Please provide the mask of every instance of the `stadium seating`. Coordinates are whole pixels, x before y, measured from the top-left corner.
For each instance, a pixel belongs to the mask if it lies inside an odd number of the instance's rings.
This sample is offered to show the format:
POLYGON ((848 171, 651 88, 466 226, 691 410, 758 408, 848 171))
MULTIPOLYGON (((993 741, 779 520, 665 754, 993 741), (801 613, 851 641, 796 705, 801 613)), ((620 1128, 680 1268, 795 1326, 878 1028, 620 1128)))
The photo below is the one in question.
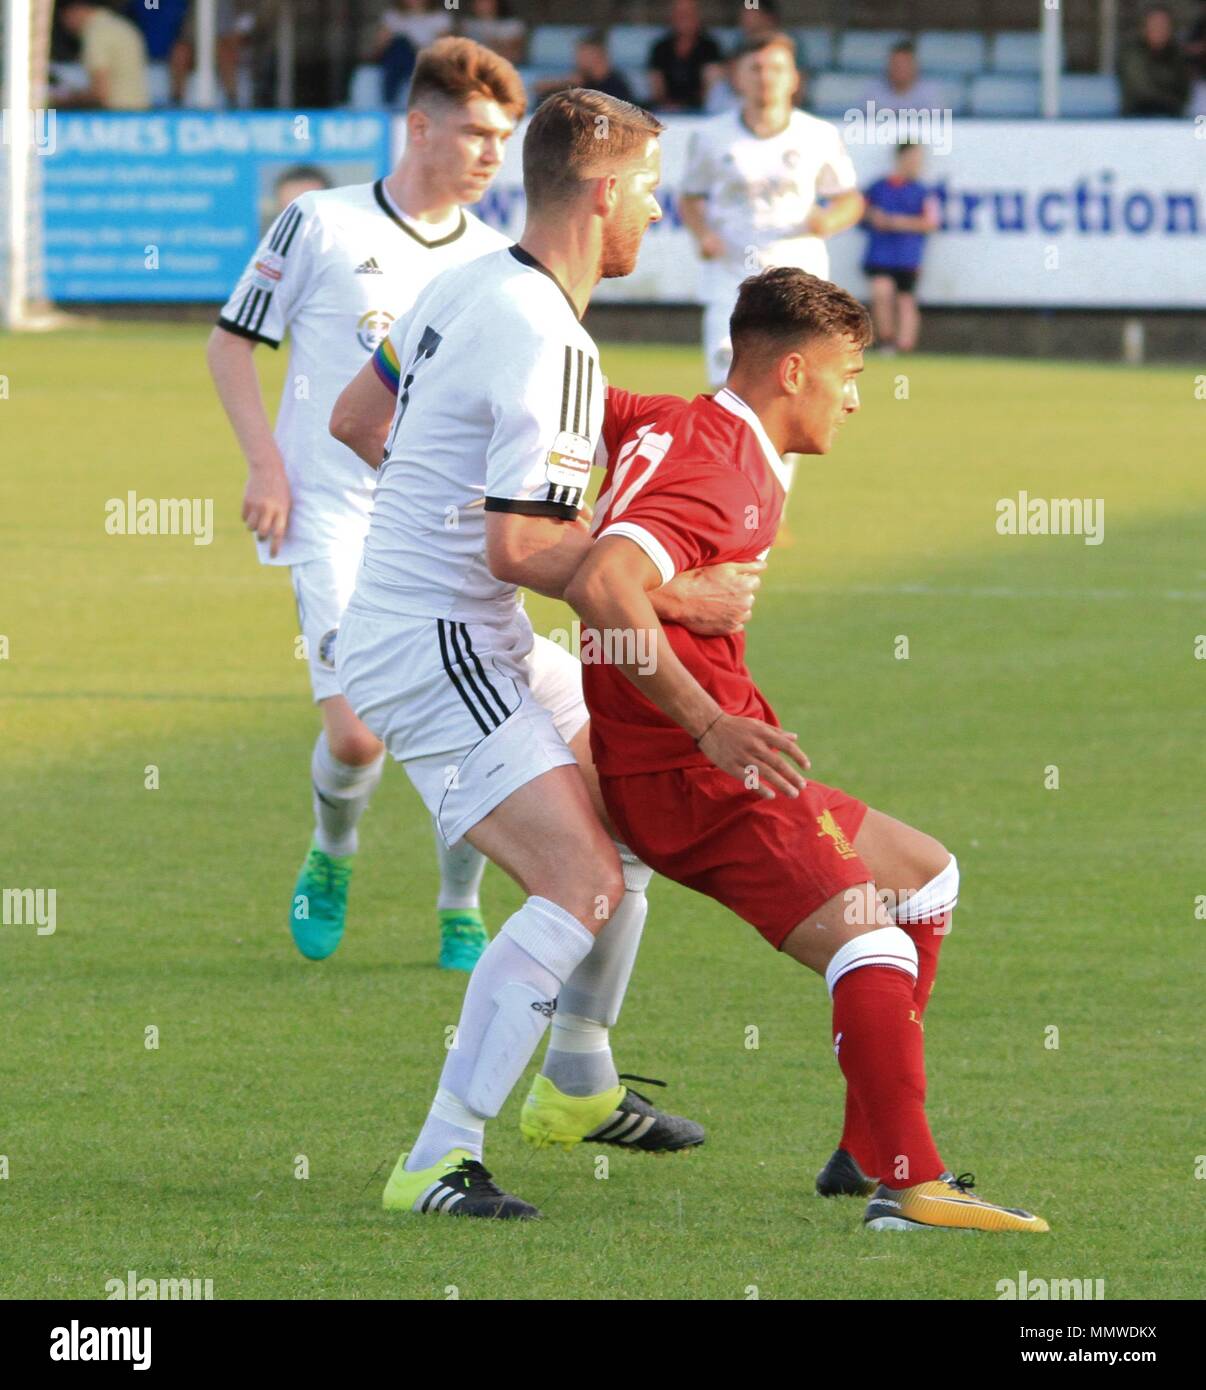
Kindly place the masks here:
POLYGON ((817 73, 811 78, 807 94, 807 105, 818 115, 829 116, 839 115, 849 109, 861 106, 866 99, 870 79, 868 74, 831 71, 817 73))
POLYGON ((644 70, 647 66, 649 51, 653 44, 665 31, 665 27, 651 24, 623 24, 612 26, 609 36, 609 54, 614 65, 624 70, 631 77, 631 70, 644 70))
POLYGON ((843 71, 880 74, 884 70, 889 53, 893 45, 908 38, 908 34, 901 30, 847 30, 840 37, 837 44, 835 66, 843 71))
POLYGON ((349 83, 348 106, 355 110, 367 110, 378 109, 383 105, 382 84, 382 70, 377 64, 361 64, 354 69, 349 83))
POLYGON ((1003 117, 1022 118, 1037 117, 1041 108, 1038 77, 994 74, 981 74, 971 79, 969 115, 983 117, 1003 117))
POLYGON ((792 34, 802 50, 805 64, 810 71, 816 72, 833 67, 834 48, 832 32, 827 27, 815 26, 793 29, 792 34))
POLYGON ((934 31, 920 34, 916 42, 916 56, 920 71, 927 77, 963 77, 980 73, 985 69, 987 44, 982 33, 967 31, 934 31))
POLYGON ((1041 65, 1041 38, 1038 31, 1030 32, 1006 32, 995 35, 990 48, 989 68, 993 72, 1003 74, 1030 75, 1039 73, 1041 65))
POLYGON ((590 28, 586 25, 541 25, 531 31, 528 45, 527 62, 531 67, 552 69, 559 73, 572 71, 575 61, 575 48, 578 41, 590 28))
POLYGON ((1061 77, 1060 90, 1060 115, 1071 118, 1103 118, 1116 117, 1120 114, 1121 94, 1117 76, 1109 73, 1091 74, 1065 74, 1061 77))

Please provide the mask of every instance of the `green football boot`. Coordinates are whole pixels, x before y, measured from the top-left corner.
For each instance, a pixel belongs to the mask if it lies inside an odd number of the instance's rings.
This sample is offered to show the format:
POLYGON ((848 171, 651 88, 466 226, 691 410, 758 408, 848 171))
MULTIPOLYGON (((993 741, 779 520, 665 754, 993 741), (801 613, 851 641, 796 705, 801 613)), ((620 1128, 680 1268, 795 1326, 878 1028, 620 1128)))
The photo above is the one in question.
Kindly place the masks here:
POLYGON ((438 965, 443 969, 471 972, 490 940, 480 911, 476 909, 445 909, 439 911, 441 942, 438 965))
POLYGON ((344 929, 349 885, 354 856, 332 856, 312 845, 301 869, 294 889, 290 913, 290 926, 294 941, 302 955, 311 960, 321 960, 331 955, 339 945, 344 929))

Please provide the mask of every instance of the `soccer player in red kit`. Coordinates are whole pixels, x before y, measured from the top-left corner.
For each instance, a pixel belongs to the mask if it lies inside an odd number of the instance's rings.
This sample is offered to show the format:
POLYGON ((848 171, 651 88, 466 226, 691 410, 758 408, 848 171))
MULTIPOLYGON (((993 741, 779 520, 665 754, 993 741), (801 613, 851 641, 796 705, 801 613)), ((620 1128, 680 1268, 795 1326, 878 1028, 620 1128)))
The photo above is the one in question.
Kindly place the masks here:
POLYGON ((794 734, 783 730, 744 663, 744 634, 703 638, 657 618, 648 595, 685 568, 762 559, 773 543, 784 500, 783 452, 825 454, 858 403, 856 380, 872 330, 864 308, 838 287, 795 268, 779 267, 744 281, 731 321, 734 360, 724 389, 692 400, 609 391, 604 437, 609 469, 595 512, 595 543, 564 594, 584 621, 584 638, 603 659, 583 664, 593 752, 607 808, 619 834, 655 871, 717 899, 757 928, 772 945, 825 977, 833 1005, 833 1046, 847 1083, 846 1124, 840 1148, 818 1178, 819 1191, 869 1195, 865 1224, 874 1229, 966 1229, 1043 1232, 1048 1223, 1029 1213, 992 1204, 972 1193, 970 1175, 955 1178, 939 1156, 926 1119, 923 1014, 959 884, 956 861, 937 841, 869 807, 849 794, 803 777, 810 765, 794 734))

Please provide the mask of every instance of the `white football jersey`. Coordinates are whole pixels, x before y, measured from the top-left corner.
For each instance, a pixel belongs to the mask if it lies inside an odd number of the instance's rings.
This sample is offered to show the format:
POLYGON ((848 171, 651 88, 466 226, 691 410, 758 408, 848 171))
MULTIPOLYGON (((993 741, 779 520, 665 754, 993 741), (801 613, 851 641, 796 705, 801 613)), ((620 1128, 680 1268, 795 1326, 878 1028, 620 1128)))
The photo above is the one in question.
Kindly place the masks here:
POLYGON ((331 437, 328 424, 335 401, 382 340, 396 317, 409 309, 419 291, 441 271, 510 244, 509 240, 460 208, 450 230, 429 240, 431 229, 403 217, 380 182, 304 193, 275 219, 217 320, 225 330, 277 347, 288 329, 290 336, 289 364, 274 432, 283 457, 292 494, 288 532, 275 560, 268 555, 269 542, 256 542, 261 562, 290 565, 363 544, 376 476, 351 450, 331 437))
POLYGON ((854 167, 839 131, 828 122, 795 109, 781 134, 760 138, 750 131, 738 110, 701 123, 691 137, 682 193, 707 198, 707 224, 724 240, 725 254, 717 261, 705 262, 705 298, 710 280, 723 289, 769 266, 790 265, 827 277, 828 255, 823 239, 802 234, 801 229, 820 196, 831 197, 858 187, 854 167))
POLYGON ((440 276, 421 293, 410 313, 394 325, 372 359, 382 379, 399 394, 378 482, 356 590, 350 605, 408 615, 502 624, 514 619, 517 589, 491 575, 485 557, 485 513, 491 509, 574 520, 587 484, 604 411, 604 387, 595 346, 558 281, 525 251, 513 246, 440 276))

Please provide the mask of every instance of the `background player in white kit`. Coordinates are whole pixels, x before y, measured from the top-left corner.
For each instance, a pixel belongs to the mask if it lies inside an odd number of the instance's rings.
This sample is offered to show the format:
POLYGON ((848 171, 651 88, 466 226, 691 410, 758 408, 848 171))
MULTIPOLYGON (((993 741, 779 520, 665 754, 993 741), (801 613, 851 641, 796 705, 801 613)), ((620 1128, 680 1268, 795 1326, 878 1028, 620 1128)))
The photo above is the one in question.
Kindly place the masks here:
POLYGON ((786 265, 829 279, 829 260, 826 239, 858 223, 865 209, 848 152, 835 126, 793 107, 800 80, 792 39, 778 32, 745 42, 734 61, 733 82, 743 106, 701 124, 691 138, 680 206, 684 223, 693 236, 703 263, 703 342, 710 384, 719 389, 726 379, 732 356, 728 324, 742 280, 764 268, 786 265), (819 207, 818 197, 827 198, 827 207, 819 207))
MULTIPOLYGON (((242 517, 257 536, 261 563, 290 566, 314 693, 323 723, 312 757, 315 831, 291 901, 290 924, 298 949, 311 960, 327 957, 341 940, 359 820, 382 773, 382 745, 353 714, 336 681, 333 646, 360 561, 375 484, 374 473, 327 430, 332 407, 339 394, 428 282, 440 272, 510 243, 462 207, 479 200, 501 164, 504 144, 526 106, 522 81, 508 61, 466 38, 446 38, 422 51, 409 93, 406 150, 392 174, 376 183, 306 193, 290 204, 273 223, 218 320, 207 349, 210 369, 249 466, 242 517), (268 423, 251 354, 259 342, 277 347, 287 329, 291 334, 290 363, 274 434, 268 423)), ((441 966, 469 971, 488 940, 476 897, 485 859, 467 842, 452 850, 436 835, 440 872, 441 966)))
POLYGON ((353 707, 405 768, 451 844, 464 835, 517 880, 528 895, 475 966, 433 1105, 413 1149, 399 1158, 383 1196, 387 1208, 483 1217, 526 1218, 536 1209, 496 1187, 481 1162, 485 1120, 498 1114, 552 1018, 550 1052, 522 1111, 521 1128, 530 1142, 573 1144, 584 1139, 664 1151, 701 1143, 704 1131, 691 1121, 664 1114, 619 1082, 607 1040, 625 992, 646 912, 647 869, 603 828, 582 700, 551 702, 540 691, 543 650, 517 600, 517 584, 558 598, 592 541, 580 507, 602 421, 605 391, 594 344, 578 320, 599 277, 629 274, 646 228, 661 215, 654 194, 660 171, 659 123, 645 111, 597 92, 574 89, 550 97, 534 115, 524 140, 525 231, 519 245, 438 277, 339 399, 330 428, 367 460, 380 456, 385 420, 393 413, 362 567, 336 649, 339 679, 353 707))

